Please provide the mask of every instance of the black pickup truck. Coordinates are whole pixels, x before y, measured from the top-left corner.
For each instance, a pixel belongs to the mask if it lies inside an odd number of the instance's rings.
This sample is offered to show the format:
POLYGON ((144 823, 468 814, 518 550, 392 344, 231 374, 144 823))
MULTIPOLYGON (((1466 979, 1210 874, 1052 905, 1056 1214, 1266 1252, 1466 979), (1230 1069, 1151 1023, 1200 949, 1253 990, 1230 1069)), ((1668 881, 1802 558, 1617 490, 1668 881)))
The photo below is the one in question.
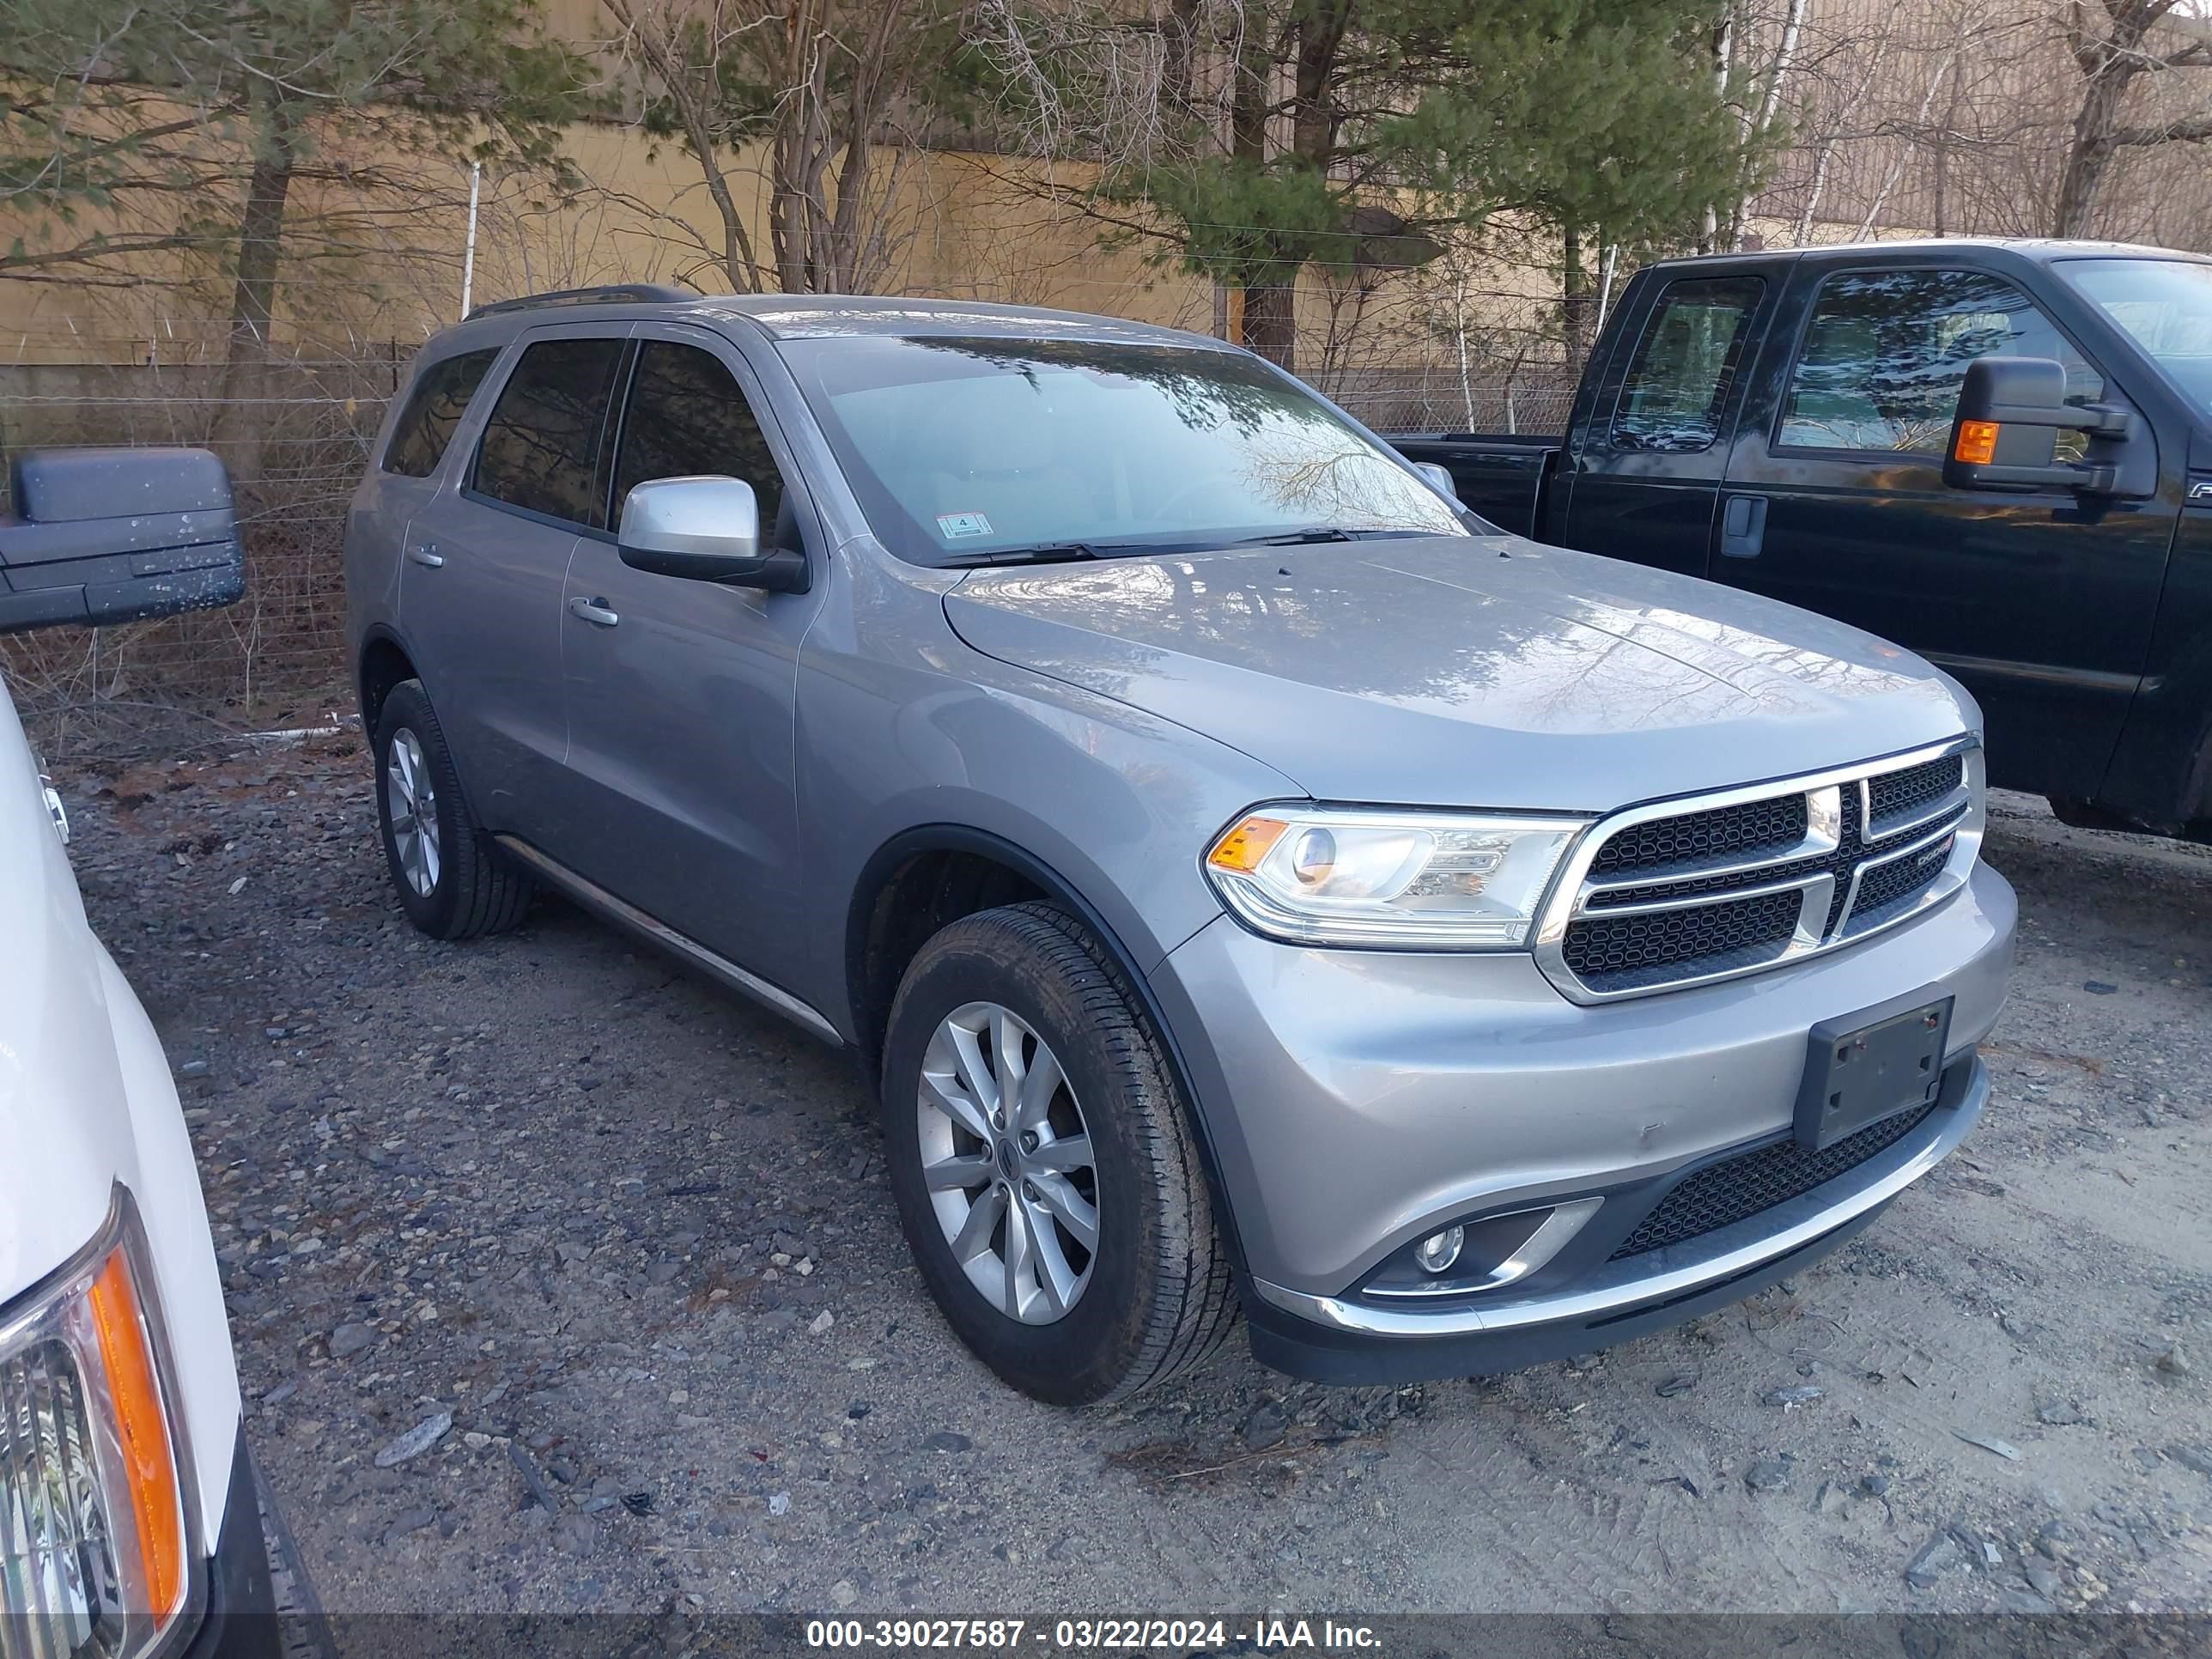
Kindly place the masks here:
POLYGON ((1651 264, 1635 276, 1595 346, 1560 438, 1435 433, 1393 436, 1409 458, 1448 468, 1465 505, 1498 526, 1539 540, 1686 572, 1820 611, 1905 644, 1954 672, 1984 704, 1991 782, 2046 795, 2064 821, 2212 841, 2212 258, 2155 249, 2087 243, 1944 240, 1688 258, 1651 264))

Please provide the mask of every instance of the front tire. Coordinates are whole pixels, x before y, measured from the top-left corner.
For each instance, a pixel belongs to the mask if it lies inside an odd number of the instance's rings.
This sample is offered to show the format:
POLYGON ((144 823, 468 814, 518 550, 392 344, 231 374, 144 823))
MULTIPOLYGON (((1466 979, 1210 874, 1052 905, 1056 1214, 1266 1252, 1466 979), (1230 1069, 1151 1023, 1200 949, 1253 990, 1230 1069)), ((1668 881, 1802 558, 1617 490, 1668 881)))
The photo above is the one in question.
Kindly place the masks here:
POLYGON ((420 681, 410 679, 392 688, 383 702, 372 742, 380 833, 391 878, 403 909, 414 927, 434 938, 453 941, 511 928, 520 922, 533 896, 531 878, 506 859, 468 813, 453 757, 420 681))
POLYGON ((1237 1305, 1202 1170, 1165 1050, 1115 961, 1076 920, 1047 905, 1023 903, 957 920, 928 940, 908 969, 891 1010, 884 1048, 882 1103, 890 1179, 904 1231, 925 1281, 953 1330, 1003 1381, 1049 1404, 1085 1405, 1124 1398, 1194 1366, 1215 1352, 1233 1326, 1237 1305))

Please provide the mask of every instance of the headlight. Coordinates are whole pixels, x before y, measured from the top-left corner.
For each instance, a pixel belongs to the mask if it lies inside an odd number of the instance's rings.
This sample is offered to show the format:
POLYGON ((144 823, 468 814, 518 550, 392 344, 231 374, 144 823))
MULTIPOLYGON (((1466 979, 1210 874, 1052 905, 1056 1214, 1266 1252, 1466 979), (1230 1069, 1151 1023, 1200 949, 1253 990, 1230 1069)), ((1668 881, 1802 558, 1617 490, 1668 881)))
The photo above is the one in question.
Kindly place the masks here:
POLYGON ((0 1627, 9 1659, 20 1651, 28 1659, 138 1659, 186 1626, 199 1586, 194 1530, 179 1475, 179 1435, 167 1386, 164 1350, 128 1200, 118 1189, 117 1207, 98 1241, 73 1263, 0 1313, 0 1627))
POLYGON ((1552 875, 1588 820, 1478 813, 1382 811, 1285 804, 1256 808, 1220 836, 1206 854, 1206 870, 1226 904, 1255 930, 1291 942, 1402 949, 1510 949, 1523 946, 1552 875))

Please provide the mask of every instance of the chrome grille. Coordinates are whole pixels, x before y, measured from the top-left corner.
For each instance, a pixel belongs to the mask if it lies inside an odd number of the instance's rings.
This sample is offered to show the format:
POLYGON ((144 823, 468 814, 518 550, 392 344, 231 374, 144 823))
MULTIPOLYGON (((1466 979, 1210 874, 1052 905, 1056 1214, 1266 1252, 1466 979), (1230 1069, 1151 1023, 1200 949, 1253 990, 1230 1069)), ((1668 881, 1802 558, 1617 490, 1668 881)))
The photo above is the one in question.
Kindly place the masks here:
POLYGON ((1982 822, 1979 750, 1963 740, 1941 748, 1767 785, 1630 809, 1597 824, 1570 864, 1538 929, 1538 963, 1575 1000, 1599 1001, 1748 973, 1851 941, 1912 915, 1962 884, 1978 851, 1982 822))

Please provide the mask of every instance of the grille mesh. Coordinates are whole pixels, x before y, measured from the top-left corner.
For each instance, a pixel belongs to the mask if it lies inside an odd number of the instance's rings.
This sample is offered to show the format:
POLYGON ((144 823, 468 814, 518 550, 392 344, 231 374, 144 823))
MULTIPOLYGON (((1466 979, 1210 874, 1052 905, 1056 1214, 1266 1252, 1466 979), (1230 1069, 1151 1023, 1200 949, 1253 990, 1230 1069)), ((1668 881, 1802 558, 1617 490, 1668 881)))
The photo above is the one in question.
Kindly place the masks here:
POLYGON ((1803 906, 1799 893, 1791 891, 1682 909, 1614 916, 1586 915, 1569 926, 1563 945, 1565 964, 1583 980, 1601 988, 1612 988, 1619 981, 1715 957, 1756 952, 1765 946, 1778 950, 1791 938, 1803 906))
POLYGON ((1615 1261, 1667 1247, 1732 1224, 1798 1196, 1847 1172, 1899 1141, 1925 1119, 1933 1107, 1920 1107, 1869 1125, 1818 1152, 1809 1152, 1793 1140, 1772 1144, 1704 1167, 1679 1182, 1611 1255, 1615 1261))
POLYGON ((1864 919, 1925 890, 1941 873, 1950 855, 1955 837, 1947 836, 1922 853, 1897 860, 1869 871, 1863 876, 1854 915, 1855 920, 1864 919))
POLYGON ((1921 812, 1960 786, 1964 774, 1963 756, 1944 756, 1911 768, 1875 776, 1868 781, 1869 818, 1878 836, 1887 825, 1906 820, 1921 812))
POLYGON ((1691 863, 1753 855, 1762 851, 1783 851, 1802 841, 1807 829, 1807 806, 1802 794, 1792 794, 1647 822, 1617 833, 1601 848, 1592 865, 1593 874, 1611 876, 1663 870, 1691 863))

